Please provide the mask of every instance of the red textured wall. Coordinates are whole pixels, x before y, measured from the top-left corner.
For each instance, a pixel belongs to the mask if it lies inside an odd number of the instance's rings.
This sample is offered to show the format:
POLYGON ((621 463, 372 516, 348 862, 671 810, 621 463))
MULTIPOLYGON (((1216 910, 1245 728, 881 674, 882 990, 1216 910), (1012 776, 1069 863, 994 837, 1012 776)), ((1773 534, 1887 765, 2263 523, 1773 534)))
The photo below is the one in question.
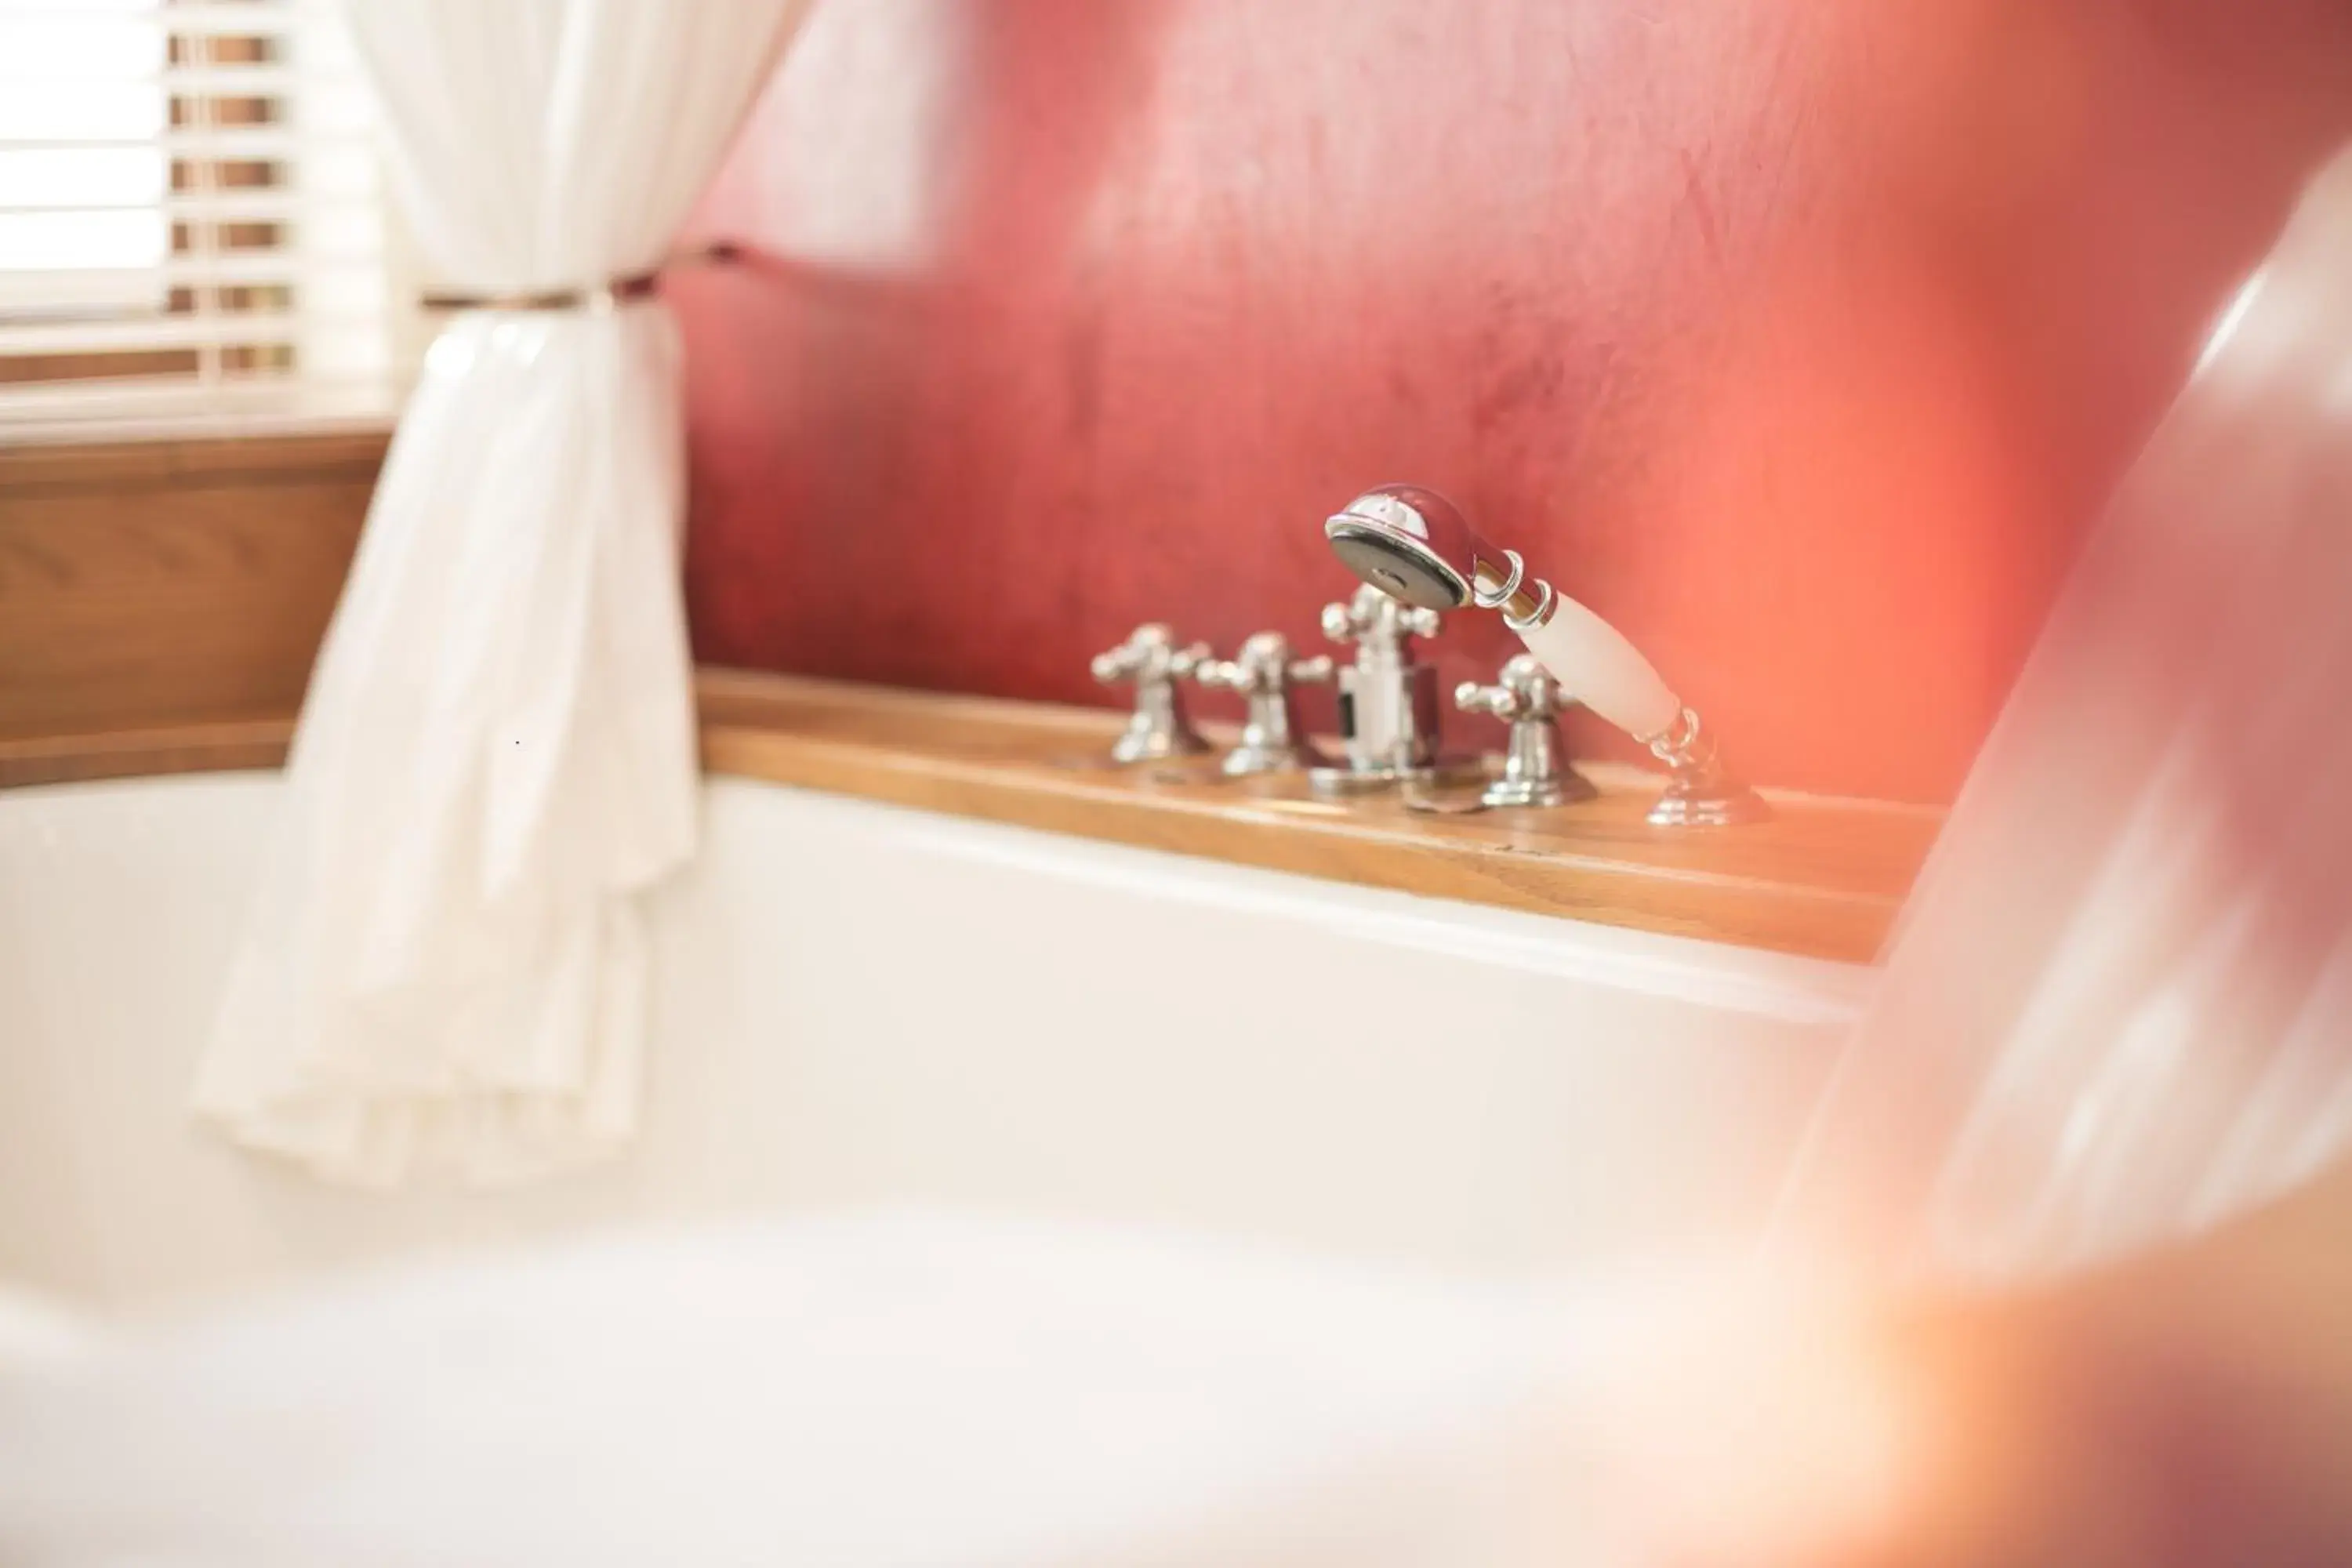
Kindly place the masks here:
MULTIPOLYGON (((688 593, 701 658, 929 687, 1097 701, 1087 658, 1149 617, 1225 647, 1266 626, 1311 644, 1318 605, 1350 585, 1320 541, 1321 518, 1363 485, 1408 479, 1450 491, 1492 535, 1628 630, 1765 782, 1913 798, 1948 797, 1988 725, 2086 516, 2174 385, 2206 321, 2279 220, 2300 174, 2336 134, 2352 43, 2324 0, 826 0, 711 195, 697 226, 759 245, 777 261, 683 278, 694 486, 688 593)), ((1450 676, 1489 673, 1510 645, 1490 620, 1462 616, 1438 646, 1450 676)))

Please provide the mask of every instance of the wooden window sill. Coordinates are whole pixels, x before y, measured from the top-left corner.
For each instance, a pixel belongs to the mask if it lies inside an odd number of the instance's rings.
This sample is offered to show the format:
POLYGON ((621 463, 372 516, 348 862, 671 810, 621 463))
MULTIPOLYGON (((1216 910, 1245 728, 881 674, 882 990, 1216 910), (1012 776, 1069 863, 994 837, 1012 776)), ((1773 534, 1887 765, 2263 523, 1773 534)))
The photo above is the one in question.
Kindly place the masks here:
MULTIPOLYGON (((1106 752, 1123 719, 1112 711, 891 689, 785 676, 705 668, 698 677, 703 760, 710 772, 1338 880, 1835 960, 1866 962, 1878 951, 1942 817, 1934 810, 1780 796, 1774 820, 1756 826, 1711 832, 1655 830, 1642 820, 1657 782, 1632 769, 1591 768, 1601 798, 1561 810, 1433 817, 1409 813, 1391 798, 1334 803, 1313 799, 1295 778, 1237 784, 1176 778, 1177 769, 1115 769, 1106 752)), ((0 741, 0 785, 278 765, 292 729, 282 714, 79 735, 0 741)))
POLYGON ((0 497, 21 498, 58 491, 115 493, 172 485, 305 481, 323 476, 374 478, 388 447, 392 427, 389 418, 371 416, 343 419, 288 421, 285 427, 250 422, 234 427, 194 422, 169 434, 146 433, 137 425, 94 422, 67 430, 0 428, 0 497))
POLYGON ((0 737, 35 739, 65 732, 131 731, 236 714, 279 715, 299 706, 309 669, 346 574, 389 437, 385 431, 24 445, 14 429, 1 433, 0 532, 0 737))

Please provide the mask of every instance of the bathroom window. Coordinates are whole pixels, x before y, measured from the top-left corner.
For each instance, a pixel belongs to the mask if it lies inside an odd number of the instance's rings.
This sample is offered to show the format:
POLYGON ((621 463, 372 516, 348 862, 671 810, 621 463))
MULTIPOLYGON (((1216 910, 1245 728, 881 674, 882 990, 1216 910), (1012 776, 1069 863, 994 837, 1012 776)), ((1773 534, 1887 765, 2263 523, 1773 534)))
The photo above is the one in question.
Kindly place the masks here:
POLYGON ((0 445, 46 431, 118 430, 126 425, 242 425, 382 415, 394 406, 412 333, 395 283, 395 246, 372 136, 373 111, 350 39, 326 0, 0 0, 0 445))

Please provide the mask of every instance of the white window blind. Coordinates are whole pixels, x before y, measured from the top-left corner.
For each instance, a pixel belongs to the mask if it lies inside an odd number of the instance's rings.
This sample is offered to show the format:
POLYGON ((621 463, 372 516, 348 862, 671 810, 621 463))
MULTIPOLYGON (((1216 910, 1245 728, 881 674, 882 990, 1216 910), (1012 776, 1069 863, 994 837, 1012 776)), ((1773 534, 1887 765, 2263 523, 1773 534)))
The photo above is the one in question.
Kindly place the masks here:
POLYGON ((321 0, 0 0, 0 442, 37 426, 378 415, 390 409, 400 385, 411 326, 399 303, 369 94, 341 18, 321 0))

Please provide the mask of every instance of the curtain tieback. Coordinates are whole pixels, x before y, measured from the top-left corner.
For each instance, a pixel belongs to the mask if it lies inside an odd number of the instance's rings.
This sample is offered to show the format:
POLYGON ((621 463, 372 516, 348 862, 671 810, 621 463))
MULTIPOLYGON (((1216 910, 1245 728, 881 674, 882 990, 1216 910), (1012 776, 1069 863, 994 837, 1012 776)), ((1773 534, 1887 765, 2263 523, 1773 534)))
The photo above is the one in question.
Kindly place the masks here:
POLYGON ((746 259, 745 248, 732 240, 720 240, 669 254, 658 268, 634 274, 617 276, 596 287, 504 294, 424 291, 419 302, 428 312, 480 310, 526 311, 584 311, 605 314, 619 304, 646 298, 656 292, 661 272, 681 266, 735 263, 746 259))
POLYGON ((649 297, 657 289, 658 270, 615 277, 593 288, 575 288, 530 292, 501 293, 471 293, 428 291, 421 295, 421 305, 428 311, 488 310, 509 311, 583 311, 595 314, 608 313, 620 304, 649 297))

